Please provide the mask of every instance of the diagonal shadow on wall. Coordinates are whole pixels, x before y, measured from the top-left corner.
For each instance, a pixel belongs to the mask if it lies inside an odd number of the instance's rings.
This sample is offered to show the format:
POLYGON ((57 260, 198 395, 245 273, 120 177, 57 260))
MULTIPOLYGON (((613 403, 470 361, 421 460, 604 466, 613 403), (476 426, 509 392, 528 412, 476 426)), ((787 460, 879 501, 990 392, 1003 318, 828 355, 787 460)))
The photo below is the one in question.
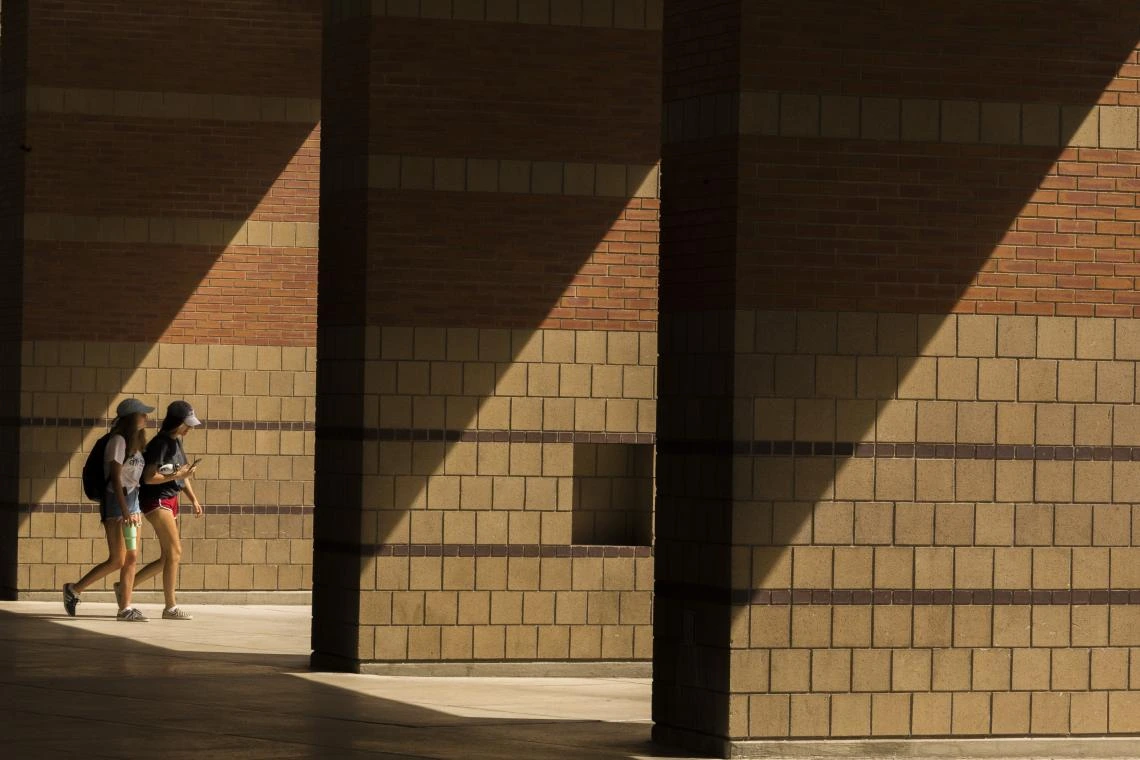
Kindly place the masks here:
MULTIPOLYGON (((754 9, 744 22, 746 66, 742 88, 755 93, 784 93, 775 122, 751 121, 751 135, 666 144, 663 161, 662 309, 655 660, 662 721, 675 685, 728 691, 725 642, 748 646, 749 606, 702 604, 682 590, 687 582, 718 590, 787 587, 784 563, 793 544, 812 543, 813 520, 821 505, 909 499, 884 496, 864 479, 866 462, 836 449, 862 441, 915 443, 917 427, 912 418, 909 437, 898 438, 898 411, 908 404, 922 356, 945 351, 953 314, 974 312, 977 303, 1008 298, 1009 314, 1132 316, 1128 299, 1097 305, 1077 282, 1054 285, 1055 304, 1030 303, 1016 287, 1047 287, 1049 268, 1003 266, 1011 261, 1057 263, 1054 275, 1064 275, 1066 263, 1097 260, 1098 249, 1113 245, 1097 237, 1097 222, 1132 204, 1129 195, 1093 197, 1094 190, 1114 190, 1110 179, 1076 180, 1069 173, 1081 150, 1068 145, 1097 104, 1114 103, 1132 75, 1120 71, 1134 60, 1140 11, 1115 3, 1100 3, 1046 17, 1038 3, 958 4, 937 29, 922 20, 930 8, 852 9, 832 2, 754 9), (859 130, 906 99, 942 101, 934 127, 942 143, 919 138, 893 139, 858 139, 859 130), (827 137, 821 132, 820 95, 864 99, 856 122, 827 137), (788 449, 758 460, 701 454, 701 446, 776 439, 788 449), (1015 130, 1005 139, 983 140, 985 108, 1024 101, 1015 130), (973 132, 945 141, 950 115, 963 103, 971 103, 973 132), (700 269, 700 249, 723 251, 724 278, 700 269), (1029 137, 1037 109, 1055 115, 1046 138, 1029 137), (739 311, 696 314, 692 308, 714 309, 718 297, 739 311), (1089 192, 1066 199, 1056 193, 1070 188, 1089 192), (877 30, 873 35, 851 33, 865 24, 877 30), (736 352, 761 354, 739 362, 736 352)), ((666 26, 666 60, 683 49, 703 10, 674 6, 666 26)), ((685 96, 683 74, 666 74, 666 101, 685 96)), ((1084 160, 1112 162, 1108 154, 1091 150, 1084 160)), ((1102 118, 1100 135, 1103 142, 1112 126, 1102 118)), ((712 717, 727 730, 727 711, 712 717)))
POLYGON ((232 3, 170 3, 141 17, 125 2, 95 9, 57 2, 36 3, 28 15, 21 4, 4 4, 5 106, 23 140, 4 143, 6 159, 26 177, 10 216, 19 232, 5 245, 17 265, 15 343, 5 357, 23 377, 19 388, 8 388, 3 423, 19 437, 19 446, 5 447, 12 487, 4 502, 4 593, 16 590, 16 532, 27 528, 28 514, 17 515, 20 505, 82 502, 77 478, 86 451, 122 396, 137 395, 158 406, 185 395, 208 416, 208 395, 188 393, 150 377, 160 343, 312 342, 315 324, 315 243, 319 78, 319 2, 250 2, 237 9, 232 3), (297 223, 315 228, 308 249, 298 247, 297 223))
MULTIPOLYGON (((657 40, 651 32, 377 17, 326 23, 314 600, 318 620, 341 621, 314 632, 314 649, 331 654, 357 651, 359 589, 376 583, 375 560, 367 554, 379 544, 443 543, 439 530, 418 530, 419 518, 440 518, 436 509, 424 505, 461 473, 490 484, 496 474, 509 474, 492 468, 490 456, 504 451, 510 435, 574 432, 573 418, 559 422, 543 413, 541 397, 557 399, 559 392, 549 388, 530 397, 529 362, 542 362, 542 330, 629 329, 627 310, 593 303, 601 300, 582 286, 598 279, 590 290, 603 291, 623 277, 594 277, 618 261, 634 194, 657 159, 657 40), (500 435, 473 471, 456 469, 455 451, 477 447, 458 438, 477 432, 500 435), (587 171, 586 181, 575 184, 569 163, 587 171), (606 56, 616 55, 629 70, 616 72, 606 56), (519 402, 539 404, 537 413, 522 414, 519 402), (362 151, 371 154, 369 181, 362 166, 362 151), (636 88, 626 103, 609 96, 636 88)), ((513 534, 475 531, 475 542, 501 545, 513 534)), ((446 510, 458 508, 463 495, 431 505, 446 510)), ((546 543, 570 543, 569 529, 546 543)), ((492 511, 489 502, 466 515, 492 511)), ((605 423, 581 429, 600 433, 605 423)), ((554 512, 553 497, 540 508, 554 512)))

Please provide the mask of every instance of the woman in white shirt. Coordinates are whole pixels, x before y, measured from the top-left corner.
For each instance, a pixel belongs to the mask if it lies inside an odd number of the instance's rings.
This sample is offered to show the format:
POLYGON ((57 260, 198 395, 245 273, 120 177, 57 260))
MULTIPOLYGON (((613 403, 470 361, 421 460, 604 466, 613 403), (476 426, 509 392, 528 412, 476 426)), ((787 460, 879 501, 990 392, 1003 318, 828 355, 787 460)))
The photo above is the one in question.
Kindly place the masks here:
POLYGON ((92 584, 116 570, 120 571, 120 580, 114 587, 119 609, 116 619, 128 622, 144 622, 148 619, 130 604, 137 562, 137 549, 127 547, 123 529, 132 530, 136 538, 133 544, 137 547, 137 533, 142 520, 139 502, 139 487, 144 465, 143 451, 146 445, 146 427, 148 416, 155 409, 134 398, 122 401, 117 408, 117 415, 104 451, 104 475, 108 483, 99 508, 108 544, 108 559, 93 568, 77 582, 65 584, 63 588, 64 605, 68 615, 74 615, 81 593, 92 584))

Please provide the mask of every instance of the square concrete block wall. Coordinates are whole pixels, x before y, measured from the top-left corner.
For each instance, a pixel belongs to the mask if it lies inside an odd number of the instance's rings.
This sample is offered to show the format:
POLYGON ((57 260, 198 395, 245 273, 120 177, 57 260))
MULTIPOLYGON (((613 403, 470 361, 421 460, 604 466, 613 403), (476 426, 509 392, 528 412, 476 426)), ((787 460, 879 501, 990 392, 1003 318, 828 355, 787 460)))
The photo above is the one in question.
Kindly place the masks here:
MULTIPOLYGON (((19 530, 21 589, 31 591, 56 590, 105 558, 106 546, 97 506, 83 497, 80 476, 87 453, 107 427, 121 398, 136 397, 158 408, 153 417, 160 421, 166 405, 179 397, 190 401, 205 425, 187 436, 187 455, 202 459, 197 492, 206 509, 204 518, 183 517, 180 524, 185 552, 179 587, 189 590, 300 590, 312 586, 313 435, 315 351, 310 347, 33 341, 23 344, 23 360, 20 503, 25 505, 19 530)), ((157 542, 149 528, 143 527, 143 561, 157 557, 157 542)))
POLYGON ((1133 488, 1135 361, 1130 321, 1098 318, 887 315, 742 311, 736 314, 736 452, 734 460, 732 585, 744 606, 733 607, 729 644, 735 708, 728 713, 730 735, 757 738, 834 738, 856 736, 1074 735, 1127 732, 1134 682, 1125 668, 1140 641, 1131 630, 1140 577, 1131 569, 1140 556, 1140 517, 1133 488))
POLYGON ((381 327, 367 330, 365 420, 377 433, 364 442, 362 537, 375 551, 374 592, 368 590, 360 657, 380 661, 529 660, 642 660, 650 657, 652 439, 655 427, 656 337, 653 333, 579 330, 520 330, 381 327))

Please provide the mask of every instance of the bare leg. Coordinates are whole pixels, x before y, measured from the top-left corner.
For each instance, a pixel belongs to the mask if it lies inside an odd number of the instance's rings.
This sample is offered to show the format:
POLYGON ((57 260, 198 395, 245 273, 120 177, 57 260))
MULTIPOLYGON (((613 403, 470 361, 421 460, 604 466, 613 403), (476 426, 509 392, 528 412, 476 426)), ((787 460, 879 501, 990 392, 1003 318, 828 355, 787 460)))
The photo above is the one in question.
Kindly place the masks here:
POLYGON ((162 572, 163 586, 166 609, 176 607, 176 589, 178 573, 182 552, 177 522, 170 510, 159 508, 145 515, 156 532, 161 548, 161 556, 148 564, 135 575, 134 583, 141 583, 162 572))
POLYGON ((131 607, 131 600, 136 573, 137 565, 137 550, 125 550, 124 562, 120 571, 119 590, 119 597, 122 603, 121 610, 126 609, 131 607))
POLYGON ((110 519, 103 522, 108 544, 109 558, 93 568, 80 579, 73 587, 76 593, 81 593, 92 584, 111 573, 124 567, 126 559, 125 542, 122 535, 121 521, 116 519, 110 519))

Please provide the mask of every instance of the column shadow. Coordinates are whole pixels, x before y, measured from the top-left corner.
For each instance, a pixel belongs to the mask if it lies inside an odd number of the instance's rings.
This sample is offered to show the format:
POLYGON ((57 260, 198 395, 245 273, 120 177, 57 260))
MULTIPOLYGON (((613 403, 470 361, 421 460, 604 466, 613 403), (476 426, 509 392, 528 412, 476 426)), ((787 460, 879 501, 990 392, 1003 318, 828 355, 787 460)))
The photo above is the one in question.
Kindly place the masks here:
MULTIPOLYGON (((409 516, 422 514, 431 478, 453 472, 454 450, 472 443, 539 443, 603 433, 605 424, 583 427, 539 413, 524 415, 511 402, 528 401, 527 361, 539 361, 529 340, 541 330, 645 330, 644 313, 656 310, 655 294, 617 289, 646 256, 632 255, 656 230, 638 239, 625 234, 656 223, 656 209, 638 209, 635 195, 658 158, 659 93, 647 84, 656 81, 658 41, 621 30, 591 29, 587 32, 555 26, 432 20, 381 17, 326 22, 322 217, 320 270, 315 605, 319 619, 339 622, 313 632, 319 661, 334 666, 333 652, 352 662, 359 649, 359 590, 374 583, 377 550, 457 551, 453 542, 413 538, 409 516), (371 183, 353 149, 371 152, 371 183), (614 52, 629 54, 627 72, 607 63, 614 52), (571 70, 550 55, 556 49, 582 64, 571 70), (466 363, 475 371, 457 377, 447 365, 466 363), (505 73, 493 86, 485 72, 496 71, 505 73), (535 115, 524 122, 514 116, 522 109, 535 115), (491 421, 494 404, 508 407, 491 421), (407 351, 393 347, 402 333, 407 351), (375 485, 396 478, 400 487, 375 485), (584 46, 600 55, 582 56, 584 46), (422 376, 422 387, 407 380, 422 376)), ((489 538, 479 548, 505 550, 502 538, 489 538)), ((563 547, 573 542, 569 523, 563 540, 542 541, 563 547)))
MULTIPOLYGON (((1132 164, 1136 115, 1121 68, 1134 61, 1140 10, 1114 2, 1044 13, 1039 3, 937 5, 947 21, 930 25, 930 6, 856 11, 835 2, 813 2, 743 15, 742 89, 779 103, 774 122, 751 119, 739 139, 711 134, 666 143, 663 154, 661 379, 655 666, 656 721, 676 725, 716 725, 728 737, 728 706, 701 705, 708 715, 696 719, 684 697, 705 689, 728 691, 728 647, 747 647, 749 606, 762 590, 802 602, 813 597, 784 576, 784 548, 812 541, 813 518, 819 506, 839 500, 835 492, 863 456, 903 457, 930 456, 980 456, 974 446, 876 435, 882 412, 905 399, 904 387, 948 317, 965 313, 1132 317, 1129 299, 1101 301, 1091 277, 1078 277, 1077 262, 1133 260, 1098 256, 1115 242, 1099 223, 1131 204, 1130 193, 1113 197, 1114 180, 1075 169, 1076 161, 1114 163, 1113 139, 1121 139, 1120 159, 1132 164), (1069 146, 1097 106, 1127 104, 1132 123, 1121 137, 1109 137, 1116 114, 1100 115, 1100 145, 1069 146), (937 106, 930 140, 900 133, 907 102, 922 99, 937 106), (1012 104, 1022 116, 1004 141, 993 132, 994 107, 1012 104), (852 123, 828 123, 821 110, 857 100, 852 123), (870 356, 883 375, 853 370, 849 386, 835 368, 870 356), (799 402, 786 418, 763 418, 769 400, 799 402), (835 418, 839 400, 863 400, 844 419, 835 418), (883 117, 895 137, 865 138, 883 117), (699 273, 700 250, 708 250, 710 269, 699 273), (1030 288, 1041 288, 1045 301, 1026 297, 1030 288), (738 363, 737 352, 764 354, 738 363), (753 312, 784 312, 756 321, 753 312), (710 312, 728 302, 739 311, 710 312)), ((666 40, 683 47, 700 11, 675 5, 666 18, 666 40)), ((666 72, 666 99, 689 97, 683 76, 666 72)), ((681 133, 706 112, 702 101, 677 118, 681 133)), ((872 486, 863 501, 887 501, 872 486)))
MULTIPOLYGON (((447 698, 432 684, 435 696, 413 696, 405 702, 372 694, 388 678, 340 675, 308 676, 303 654, 173 651, 136 640, 108 617, 106 624, 115 633, 87 630, 31 614, 0 611, 0 628, 5 640, 0 662, 4 709, 0 725, 9 751, 19 756, 72 757, 79 753, 95 757, 122 758, 141 757, 156 743, 247 757, 465 757, 493 759, 515 757, 608 758, 664 757, 648 743, 648 725, 643 722, 610 722, 577 705, 566 709, 573 719, 559 719, 557 706, 544 709, 553 717, 541 719, 512 717, 522 706, 499 689, 493 693, 500 704, 479 704, 458 692, 447 698), (447 712, 415 703, 426 700, 455 706, 447 712), (121 714, 149 716, 125 726, 121 714), (179 705, 177 710, 155 710, 160 704, 179 705), (65 722, 69 731, 57 730, 65 722)), ((540 701, 545 686, 521 682, 517 689, 533 692, 540 701)))
POLYGON ((0 501, 5 504, 0 539, 5 595, 27 588, 28 578, 19 574, 18 532, 26 529, 30 511, 94 513, 79 489, 80 468, 92 441, 106 429, 118 400, 132 394, 160 407, 183 394, 208 415, 209 393, 181 394, 176 387, 146 378, 158 343, 314 343, 316 247, 297 248, 296 223, 316 226, 318 194, 310 171, 318 156, 319 116, 310 106, 319 99, 320 2, 304 0, 285 3, 170 3, 143 17, 125 9, 84 9, 68 3, 4 4, 2 42, 5 71, 5 130, 4 161, 23 182, 5 186, 12 206, 2 209, 16 231, 4 244, 17 277, 4 277, 2 303, 15 305, 4 323, 5 346, 0 385, 0 429, 4 438, 0 501))

